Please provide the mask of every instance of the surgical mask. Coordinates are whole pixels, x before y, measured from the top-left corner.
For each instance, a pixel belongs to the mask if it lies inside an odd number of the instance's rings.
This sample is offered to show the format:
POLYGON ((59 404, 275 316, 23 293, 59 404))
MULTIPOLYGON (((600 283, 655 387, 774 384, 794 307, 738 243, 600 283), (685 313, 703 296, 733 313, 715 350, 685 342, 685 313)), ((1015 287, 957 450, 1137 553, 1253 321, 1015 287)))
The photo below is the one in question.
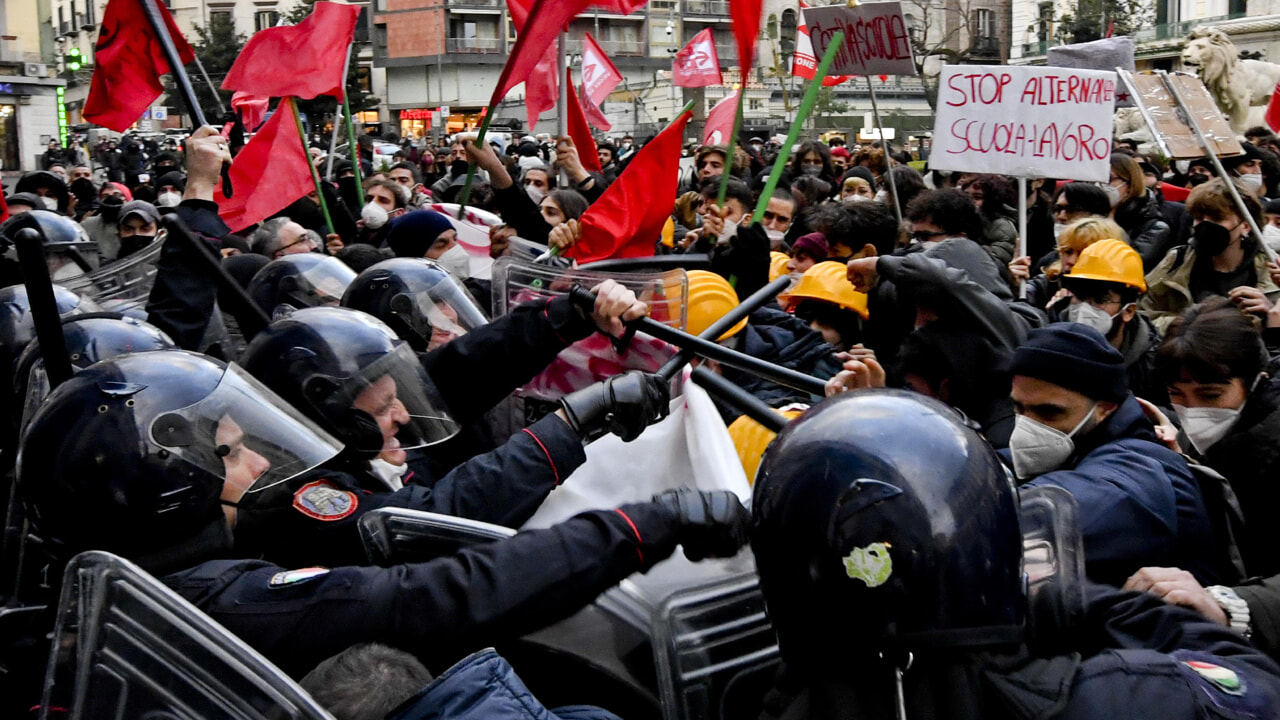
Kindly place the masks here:
POLYGON ((46 210, 51 211, 57 211, 58 207, 58 203, 56 198, 46 197, 41 197, 40 200, 46 210))
POLYGON ((786 232, 773 229, 766 229, 766 235, 770 242, 771 249, 775 250, 781 246, 784 241, 786 232))
POLYGON ((736 236, 739 225, 738 221, 733 221, 725 219, 723 228, 717 239, 718 244, 728 243, 736 236))
POLYGON ((1107 196, 1111 207, 1114 208, 1118 206, 1121 198, 1119 189, 1109 184, 1100 185, 1101 188, 1107 196))
POLYGON ((1177 160, 1174 165, 1176 170, 1179 174, 1184 175, 1188 172, 1190 165, 1190 160, 1177 160))
POLYGON ((1252 193, 1256 193, 1262 186, 1263 182, 1263 175, 1256 173, 1251 174, 1246 174, 1239 177, 1240 182, 1252 193))
POLYGON ((1062 223, 1055 223, 1053 227, 1053 233, 1055 240, 1059 238, 1064 231, 1067 225, 1062 223))
POLYGON ((1271 224, 1267 224, 1262 227, 1262 232, 1264 240, 1268 246, 1275 250, 1280 247, 1280 227, 1271 224))
POLYGON ((1082 324, 1094 328, 1105 337, 1109 337, 1114 325, 1114 321, 1119 314, 1111 315, 1087 302, 1081 302, 1069 306, 1066 312, 1066 318, 1068 322, 1082 324))
POLYGON ((540 204, 542 200, 546 197, 546 192, 540 188, 533 185, 526 185, 525 190, 526 193, 534 203, 536 205, 540 204))
POLYGON ((884 203, 888 201, 888 193, 883 190, 878 190, 875 195, 875 201, 884 203))
POLYGON ((1197 452, 1202 455, 1229 433, 1241 414, 1243 407, 1237 409, 1209 407, 1188 408, 1174 403, 1174 409, 1185 432, 1197 452))
POLYGON ((823 169, 823 166, 807 165, 803 165, 801 168, 801 174, 809 176, 816 176, 820 175, 823 169))
POLYGON ((363 208, 361 212, 361 216, 365 223, 365 226, 371 229, 378 229, 386 225, 389 220, 389 215, 387 211, 375 202, 369 202, 363 208))
POLYGON ((1090 419, 1098 406, 1095 402, 1069 434, 1022 415, 1015 416, 1015 427, 1010 437, 1009 446, 1015 473, 1019 479, 1027 479, 1057 469, 1071 456, 1075 449, 1073 437, 1090 419))
POLYGON ((156 204, 160 207, 175 207, 180 204, 182 197, 181 195, 175 192, 164 192, 159 195, 156 204))
POLYGON ((846 195, 843 199, 850 202, 861 202, 868 201, 867 197, 854 193, 852 194, 846 195))
POLYGON ((459 244, 455 244, 443 253, 436 261, 439 264, 458 280, 462 280, 469 277, 470 260, 467 251, 459 244))
POLYGON ((1192 232, 1194 246, 1200 254, 1205 257, 1217 256, 1227 249, 1230 243, 1232 231, 1217 223, 1205 220, 1195 225, 1192 232))

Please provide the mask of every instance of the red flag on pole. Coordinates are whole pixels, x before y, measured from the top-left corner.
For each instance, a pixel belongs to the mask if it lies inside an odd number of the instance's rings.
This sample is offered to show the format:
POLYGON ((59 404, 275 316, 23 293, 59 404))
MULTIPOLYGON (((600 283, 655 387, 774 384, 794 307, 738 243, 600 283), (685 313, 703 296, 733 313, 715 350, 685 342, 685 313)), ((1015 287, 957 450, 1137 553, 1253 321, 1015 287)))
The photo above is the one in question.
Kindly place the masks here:
POLYGON ((587 171, 599 173, 602 171, 597 148, 572 81, 572 70, 567 68, 566 74, 568 106, 567 111, 567 131, 579 154, 580 162, 587 171))
POLYGON ((553 41, 535 67, 534 71, 525 83, 525 97, 528 126, 531 133, 541 114, 555 108, 558 102, 559 92, 557 67, 558 61, 558 43, 553 41))
POLYGON ((582 66, 582 83, 581 94, 585 113, 589 122, 599 129, 606 131, 611 130, 611 124, 604 115, 600 108, 603 101, 623 81, 620 73, 590 34, 585 33, 582 66))
POLYGON ((706 117, 703 140, 703 144, 725 146, 730 144, 729 139, 732 134, 737 108, 738 98, 740 90, 732 93, 716 104, 708 113, 706 117))
POLYGON ((582 263, 611 258, 641 257, 652 256, 664 225, 670 215, 678 184, 678 166, 683 140, 683 134, 692 113, 686 112, 655 138, 640 149, 620 176, 588 210, 579 220, 582 231, 580 240, 564 253, 582 263))
POLYGON ((269 28, 255 33, 244 47, 223 81, 221 89, 241 91, 262 97, 292 96, 307 100, 324 94, 342 100, 345 92, 345 63, 348 48, 352 41, 360 6, 340 4, 335 2, 316 2, 312 13, 296 25, 269 28))
POLYGON ((739 65, 744 83, 752 67, 756 38, 760 31, 762 15, 762 0, 729 0, 729 8, 732 21, 732 29, 736 39, 739 56, 739 65))
POLYGON ((311 175, 310 160, 303 152, 303 142, 299 135, 292 103, 282 101, 270 118, 235 157, 230 169, 230 175, 235 192, 234 197, 229 199, 222 196, 220 187, 215 188, 214 200, 219 205, 219 214, 234 233, 263 220, 315 189, 311 175))
POLYGON ((238 91, 233 94, 230 103, 232 108, 239 113, 242 124, 246 130, 251 132, 257 129, 264 121, 269 105, 269 98, 256 96, 242 91, 238 91))
POLYGON ((1278 84, 1270 97, 1265 114, 1265 122, 1274 132, 1280 132, 1280 100, 1280 84, 1278 84))
MULTIPOLYGON (((813 80, 819 60, 815 56, 809 31, 805 20, 803 11, 811 6, 802 0, 799 4, 801 11, 800 25, 797 29, 796 42, 792 63, 792 76, 813 80)), ((823 86, 833 86, 848 81, 853 75, 825 76, 822 80, 823 86)))
POLYGON ((684 48, 677 52, 673 65, 673 86, 692 88, 723 84, 719 61, 711 28, 707 28, 695 35, 684 48))
POLYGON ((82 113, 85 120, 118 132, 128 129, 164 90, 159 76, 170 72, 160 41, 154 34, 141 5, 142 1, 155 3, 183 63, 189 63, 195 58, 194 51, 177 28, 165 5, 157 0, 110 0, 104 12, 94 54, 95 67, 88 96, 82 113))

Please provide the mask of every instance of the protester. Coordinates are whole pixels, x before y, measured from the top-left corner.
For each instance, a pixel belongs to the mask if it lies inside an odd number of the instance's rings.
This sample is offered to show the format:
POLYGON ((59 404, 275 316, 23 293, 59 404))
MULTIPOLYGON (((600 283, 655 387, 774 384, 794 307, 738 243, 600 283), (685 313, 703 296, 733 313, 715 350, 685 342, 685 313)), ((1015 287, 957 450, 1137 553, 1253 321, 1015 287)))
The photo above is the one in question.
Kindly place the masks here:
POLYGON ((1172 245, 1170 226, 1164 221, 1159 197, 1148 189, 1143 172, 1137 160, 1131 156, 1115 152, 1110 159, 1111 173, 1109 186, 1119 193, 1119 203, 1115 206, 1114 219, 1126 233, 1130 245, 1143 257, 1144 267, 1152 266, 1167 253, 1172 245))

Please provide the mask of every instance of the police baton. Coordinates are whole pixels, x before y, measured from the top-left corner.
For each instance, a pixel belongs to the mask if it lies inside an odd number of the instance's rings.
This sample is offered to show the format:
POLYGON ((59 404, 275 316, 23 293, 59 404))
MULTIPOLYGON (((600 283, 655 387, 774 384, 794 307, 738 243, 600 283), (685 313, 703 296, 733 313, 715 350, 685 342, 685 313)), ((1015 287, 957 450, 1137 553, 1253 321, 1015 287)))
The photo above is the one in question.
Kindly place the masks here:
POLYGON ((219 297, 232 299, 227 310, 236 318, 242 335, 247 342, 259 332, 270 324, 270 318, 250 297, 247 292, 224 268, 220 260, 206 244, 195 236, 181 219, 174 213, 165 216, 160 220, 169 236, 187 245, 191 253, 199 259, 218 286, 219 297))
MULTIPOLYGON (((698 336, 703 339, 714 342, 750 314, 789 287, 791 280, 789 276, 784 276, 770 283, 754 293, 713 323, 698 336)), ((656 372, 669 380, 673 379, 682 367, 693 359, 695 352, 682 349, 656 372)))
MULTIPOLYGON (((630 331, 640 331, 695 354, 781 385, 813 395, 825 396, 825 383, 817 378, 726 348, 716 343, 668 326, 646 317, 625 323, 630 331)), ((571 302, 589 315, 594 310, 596 295, 581 286, 574 286, 569 292, 571 302)))
POLYGON ((42 239, 39 231, 32 228, 23 228, 16 233, 15 242, 26 287, 36 333, 48 382, 51 390, 70 378, 73 372, 54 295, 52 284, 44 256, 42 239))

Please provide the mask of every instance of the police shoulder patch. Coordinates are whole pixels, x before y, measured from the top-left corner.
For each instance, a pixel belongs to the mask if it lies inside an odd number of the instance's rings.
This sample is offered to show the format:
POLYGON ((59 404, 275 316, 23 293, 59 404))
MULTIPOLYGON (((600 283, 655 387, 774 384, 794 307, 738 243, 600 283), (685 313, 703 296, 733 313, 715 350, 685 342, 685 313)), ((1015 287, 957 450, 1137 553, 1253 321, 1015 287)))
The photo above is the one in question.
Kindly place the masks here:
POLYGON ((272 575, 268 584, 270 588, 280 588, 305 582, 329 573, 330 569, 319 567, 312 567, 294 570, 281 572, 272 575))
POLYGON ((336 488, 329 481, 319 480, 304 485, 294 493, 293 507, 308 517, 324 521, 335 521, 343 519, 353 514, 359 505, 355 493, 336 488))

